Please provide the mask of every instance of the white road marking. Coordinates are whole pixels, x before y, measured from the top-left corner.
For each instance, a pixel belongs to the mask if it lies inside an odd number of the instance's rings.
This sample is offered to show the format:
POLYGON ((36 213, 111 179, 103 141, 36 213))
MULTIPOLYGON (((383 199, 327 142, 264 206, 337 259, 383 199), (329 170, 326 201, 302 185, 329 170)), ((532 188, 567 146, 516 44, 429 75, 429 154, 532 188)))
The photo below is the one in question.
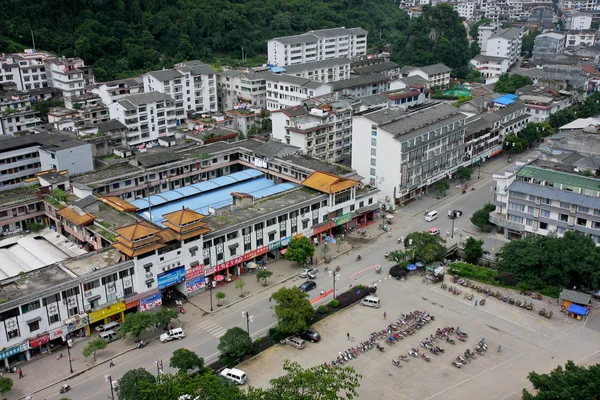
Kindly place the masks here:
POLYGON ((197 325, 199 328, 195 330, 202 329, 206 331, 212 335, 218 338, 222 336, 226 333, 227 330, 220 325, 216 323, 211 320, 207 320, 197 325))

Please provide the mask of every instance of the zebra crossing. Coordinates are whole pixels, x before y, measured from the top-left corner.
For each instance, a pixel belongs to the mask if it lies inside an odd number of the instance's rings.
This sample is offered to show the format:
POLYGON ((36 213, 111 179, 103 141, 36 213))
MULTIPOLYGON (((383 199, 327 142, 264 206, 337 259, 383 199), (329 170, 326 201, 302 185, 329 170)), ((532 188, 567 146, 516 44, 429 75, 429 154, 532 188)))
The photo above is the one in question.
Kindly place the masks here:
POLYGON ((206 331, 210 334, 217 338, 219 338, 225 334, 227 330, 220 325, 210 320, 208 320, 196 325, 200 328, 206 331))

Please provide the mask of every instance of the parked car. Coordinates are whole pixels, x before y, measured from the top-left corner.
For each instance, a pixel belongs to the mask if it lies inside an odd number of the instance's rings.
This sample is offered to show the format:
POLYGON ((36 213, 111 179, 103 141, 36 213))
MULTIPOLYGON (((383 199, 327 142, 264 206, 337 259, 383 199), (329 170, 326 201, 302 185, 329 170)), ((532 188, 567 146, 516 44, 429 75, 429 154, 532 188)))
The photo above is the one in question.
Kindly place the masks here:
POLYGON ((307 330, 299 333, 298 335, 300 338, 313 343, 320 341, 321 337, 319 333, 317 331, 313 330, 307 330))
POLYGON ((305 268, 299 275, 300 278, 306 278, 315 279, 317 275, 318 271, 316 268, 305 268))
POLYGON ((316 288, 316 282, 312 281, 306 281, 299 286, 298 289, 303 292, 307 292, 315 288, 316 288))
POLYGON ((306 347, 306 342, 302 339, 298 337, 294 336, 290 336, 285 339, 285 344, 287 344, 297 348, 298 349, 302 349, 306 347))
POLYGON ((174 339, 178 339, 179 340, 185 337, 185 335, 182 329, 180 328, 174 328, 165 333, 160 335, 160 341, 164 343, 170 341, 174 339))

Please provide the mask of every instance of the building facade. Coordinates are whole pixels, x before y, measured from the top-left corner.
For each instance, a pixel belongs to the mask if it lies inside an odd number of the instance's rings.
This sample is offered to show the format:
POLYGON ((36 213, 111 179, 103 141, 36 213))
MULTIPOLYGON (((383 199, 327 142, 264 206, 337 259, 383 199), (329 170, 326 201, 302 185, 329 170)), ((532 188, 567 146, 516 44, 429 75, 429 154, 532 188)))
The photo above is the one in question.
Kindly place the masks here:
POLYGON ((483 55, 476 55, 470 62, 473 67, 482 74, 482 77, 486 79, 486 83, 488 83, 488 79, 493 78, 497 78, 501 75, 507 72, 510 65, 510 61, 508 58, 498 57, 483 55))
POLYGON ((509 28, 505 29, 501 29, 487 40, 485 56, 490 56, 506 58, 509 60, 510 65, 514 65, 517 61, 521 54, 522 40, 522 31, 518 28, 509 28))
POLYGON ((535 38, 534 45, 533 54, 532 52, 533 57, 542 57, 554 55, 563 53, 566 45, 566 36, 562 34, 556 33, 547 33, 539 35, 535 38))
POLYGON ((324 83, 328 83, 342 80, 349 79, 351 71, 349 58, 341 57, 306 63, 289 65, 284 67, 285 74, 308 79, 324 83))
POLYGON ((491 36, 497 33, 499 29, 499 25, 494 23, 490 24, 484 24, 479 26, 478 31, 478 36, 477 38, 478 44, 481 50, 481 55, 486 55, 487 47, 487 42, 491 36))
POLYGON ((250 73, 234 70, 222 71, 217 75, 218 79, 219 103, 221 108, 226 111, 229 110, 248 108, 266 108, 266 79, 269 74, 259 73, 250 73))
POLYGON ((266 78, 266 108, 270 111, 297 106, 304 100, 314 97, 332 93, 333 89, 331 85, 315 81, 305 78, 301 78, 289 75, 281 74, 269 74, 266 78))
POLYGON ((595 45, 596 32, 592 30, 571 30, 566 33, 566 41, 565 46, 567 47, 586 46, 590 47, 595 45))

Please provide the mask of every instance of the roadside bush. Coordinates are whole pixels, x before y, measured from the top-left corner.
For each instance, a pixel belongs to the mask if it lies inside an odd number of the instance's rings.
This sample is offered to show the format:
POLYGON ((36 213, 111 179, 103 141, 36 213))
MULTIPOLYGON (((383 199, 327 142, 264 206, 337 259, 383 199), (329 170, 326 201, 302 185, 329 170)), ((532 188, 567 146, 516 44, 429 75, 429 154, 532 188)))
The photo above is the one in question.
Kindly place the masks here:
POLYGON ((335 308, 339 307, 340 304, 338 300, 336 299, 331 300, 328 304, 332 307, 335 308))
POLYGON ((540 292, 542 295, 554 298, 558 298, 560 294, 561 290, 560 288, 553 286, 548 286, 540 290, 540 292))
POLYGON ((285 337, 285 336, 278 328, 274 327, 269 329, 269 335, 272 341, 273 340, 274 342, 278 342, 286 338, 285 337))
POLYGON ((326 305, 322 305, 318 307, 317 311, 322 314, 327 314, 329 310, 327 306, 326 305))
POLYGON ((358 285, 336 296, 339 303, 340 307, 344 308, 360 300, 370 293, 364 285, 358 285))
POLYGON ((497 275, 497 271, 483 267, 467 263, 461 262, 456 262, 451 265, 449 269, 449 273, 453 275, 458 275, 463 278, 472 279, 484 283, 493 284, 495 283, 494 279, 497 275))
POLYGON ((516 278, 513 273, 507 272, 501 272, 494 278, 502 284, 508 286, 513 286, 517 285, 518 282, 516 278))
POLYGON ((525 282, 523 281, 521 281, 517 283, 517 288, 520 290, 531 290, 530 286, 525 282))

